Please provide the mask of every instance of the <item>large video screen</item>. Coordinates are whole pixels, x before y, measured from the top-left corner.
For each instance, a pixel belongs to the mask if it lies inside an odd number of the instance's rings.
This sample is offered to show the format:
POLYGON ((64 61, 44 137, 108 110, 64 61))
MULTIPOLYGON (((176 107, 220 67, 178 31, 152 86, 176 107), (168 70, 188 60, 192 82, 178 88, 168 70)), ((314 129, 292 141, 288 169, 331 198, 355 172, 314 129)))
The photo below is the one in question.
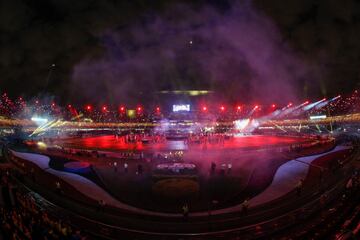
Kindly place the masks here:
POLYGON ((190 105, 186 104, 182 104, 180 105, 173 105, 173 112, 186 111, 190 111, 190 105))

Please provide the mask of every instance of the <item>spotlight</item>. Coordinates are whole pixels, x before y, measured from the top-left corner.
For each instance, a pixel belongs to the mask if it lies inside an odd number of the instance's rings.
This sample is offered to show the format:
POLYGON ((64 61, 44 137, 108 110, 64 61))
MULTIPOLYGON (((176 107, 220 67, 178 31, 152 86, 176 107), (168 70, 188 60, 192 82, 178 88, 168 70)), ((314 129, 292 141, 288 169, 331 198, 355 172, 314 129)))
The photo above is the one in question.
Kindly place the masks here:
POLYGON ((32 117, 31 120, 35 122, 46 122, 44 123, 48 122, 48 119, 44 118, 36 117, 32 117))

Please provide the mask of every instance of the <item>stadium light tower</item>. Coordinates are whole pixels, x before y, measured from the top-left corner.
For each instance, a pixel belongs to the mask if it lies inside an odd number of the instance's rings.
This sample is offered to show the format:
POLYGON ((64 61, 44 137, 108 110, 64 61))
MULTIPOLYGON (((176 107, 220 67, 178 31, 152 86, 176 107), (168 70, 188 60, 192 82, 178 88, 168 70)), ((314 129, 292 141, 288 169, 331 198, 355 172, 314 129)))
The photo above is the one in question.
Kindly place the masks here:
POLYGON ((48 91, 47 90, 50 80, 52 74, 55 69, 56 65, 54 63, 49 66, 49 71, 46 79, 44 91, 48 91))

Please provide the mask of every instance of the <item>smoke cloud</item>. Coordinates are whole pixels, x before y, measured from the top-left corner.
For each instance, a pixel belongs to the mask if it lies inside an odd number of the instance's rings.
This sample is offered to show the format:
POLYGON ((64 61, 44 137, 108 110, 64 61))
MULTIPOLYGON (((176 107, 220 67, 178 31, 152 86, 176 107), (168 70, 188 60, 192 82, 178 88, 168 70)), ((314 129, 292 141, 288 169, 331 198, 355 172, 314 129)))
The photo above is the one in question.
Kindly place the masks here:
POLYGON ((282 1, 278 0, 268 1, 263 0, 243 1, 228 0, 220 1, 187 1, 165 0, 152 1, 140 0, 125 1, 97 0, 90 1, 80 0, 45 1, 5 0, 0 2, 0 77, 1 93, 6 92, 12 99, 21 96, 27 99, 44 92, 58 97, 62 104, 72 103, 97 102, 139 101, 156 100, 152 94, 160 89, 217 89, 221 99, 247 101, 285 98, 292 95, 316 99, 350 93, 360 86, 358 66, 360 62, 359 2, 355 0, 336 1, 332 0, 307 1, 303 0, 282 1), (49 78, 49 70, 53 64, 57 64, 49 78))
POLYGON ((96 99, 107 102, 114 103, 118 102, 131 103, 157 101, 158 92, 162 90, 182 90, 201 89, 214 90, 217 98, 232 102, 270 101, 283 102, 296 99, 303 82, 312 71, 305 62, 300 59, 285 41, 277 28, 270 19, 255 9, 249 1, 241 4, 236 4, 222 12, 209 6, 198 9, 191 8, 186 5, 176 5, 161 15, 151 14, 131 25, 120 28, 110 28, 98 35, 105 53, 99 58, 86 58, 74 67, 72 75, 73 89, 81 89, 75 93, 87 100, 96 99))

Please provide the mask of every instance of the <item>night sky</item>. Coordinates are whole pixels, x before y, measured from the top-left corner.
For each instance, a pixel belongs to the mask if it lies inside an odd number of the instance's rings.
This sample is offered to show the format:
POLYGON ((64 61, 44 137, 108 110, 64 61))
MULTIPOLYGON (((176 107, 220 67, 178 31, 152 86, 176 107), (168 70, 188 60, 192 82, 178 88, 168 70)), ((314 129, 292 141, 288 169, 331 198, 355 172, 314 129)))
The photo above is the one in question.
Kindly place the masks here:
POLYGON ((61 102, 123 102, 150 101, 158 96, 156 92, 163 90, 207 89, 216 91, 217 96, 230 101, 239 100, 244 102, 257 100, 268 101, 283 101, 346 94, 359 87, 360 45, 360 2, 353 0, 302 0, 208 1, 164 1, 134 0, 129 1, 91 0, 82 1, 36 0, 2 0, 0 8, 0 92, 8 92, 12 97, 21 96, 29 98, 41 95, 54 96, 61 102))

